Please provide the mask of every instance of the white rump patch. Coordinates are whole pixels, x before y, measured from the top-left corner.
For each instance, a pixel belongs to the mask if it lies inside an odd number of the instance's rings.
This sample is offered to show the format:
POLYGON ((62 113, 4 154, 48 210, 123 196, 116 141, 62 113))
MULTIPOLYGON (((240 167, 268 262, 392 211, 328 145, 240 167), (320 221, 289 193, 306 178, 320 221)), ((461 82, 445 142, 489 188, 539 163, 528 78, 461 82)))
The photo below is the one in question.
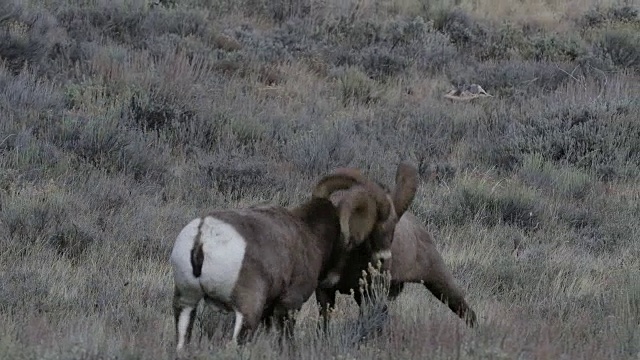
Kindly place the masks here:
POLYGON ((391 250, 387 250, 382 250, 373 254, 373 258, 376 260, 387 260, 391 258, 392 256, 391 250))
POLYGON ((241 270, 246 248, 246 241, 236 229, 231 225, 219 219, 209 216, 204 218, 204 221, 200 228, 201 229, 200 240, 203 244, 204 259, 202 269, 202 274, 200 278, 200 282, 207 291, 209 296, 215 297, 223 301, 229 301, 241 270))

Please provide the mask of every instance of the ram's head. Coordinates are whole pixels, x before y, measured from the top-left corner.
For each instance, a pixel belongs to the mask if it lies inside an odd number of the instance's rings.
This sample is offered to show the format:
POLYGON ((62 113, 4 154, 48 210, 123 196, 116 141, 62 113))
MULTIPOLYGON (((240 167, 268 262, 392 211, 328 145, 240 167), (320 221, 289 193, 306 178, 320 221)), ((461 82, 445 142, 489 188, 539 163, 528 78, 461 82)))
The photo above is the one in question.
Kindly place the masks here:
MULTIPOLYGON (((396 173, 396 188, 391 191, 363 176, 358 169, 350 168, 341 168, 323 178, 313 190, 313 198, 329 198, 337 204, 340 215, 340 224, 342 235, 342 250, 347 253, 356 247, 365 246, 370 254, 372 263, 381 262, 381 270, 385 271, 390 269, 392 258, 391 248, 396 225, 411 203, 415 195, 418 183, 418 173, 415 167, 407 163, 401 163, 398 167, 396 173)), ((339 263, 321 283, 321 287, 332 287, 337 282, 344 263, 339 263)), ((345 256, 344 261, 349 257, 345 256)))

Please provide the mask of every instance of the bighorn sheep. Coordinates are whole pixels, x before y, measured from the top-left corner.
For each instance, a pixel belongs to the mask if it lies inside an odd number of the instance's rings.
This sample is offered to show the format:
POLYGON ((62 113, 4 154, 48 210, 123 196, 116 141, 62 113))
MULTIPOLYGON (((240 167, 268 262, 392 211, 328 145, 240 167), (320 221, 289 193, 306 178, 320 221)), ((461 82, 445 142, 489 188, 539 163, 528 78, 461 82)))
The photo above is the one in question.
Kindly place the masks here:
MULTIPOLYGON (((345 189, 356 182, 346 171, 338 170, 334 174, 326 176, 317 183, 310 200, 292 209, 276 206, 258 206, 246 209, 222 209, 192 220, 178 234, 170 257, 174 278, 174 291, 173 304, 177 349, 181 351, 190 340, 197 305, 204 299, 225 311, 236 313, 232 342, 238 344, 256 329, 260 321, 270 328, 272 319, 276 320, 282 335, 293 336, 294 319, 290 315, 290 310, 299 310, 330 271, 339 273, 346 262, 343 258, 354 245, 362 245, 377 220, 379 212, 388 207, 384 199, 377 194, 358 192, 344 202, 340 212, 329 200, 330 194, 337 189, 345 189), (340 233, 351 234, 345 239, 340 233)), ((333 278, 322 283, 333 286, 340 278, 333 278)))
MULTIPOLYGON (((417 187, 417 175, 412 167, 405 163, 401 163, 398 167, 396 176, 397 186, 393 195, 389 195, 382 187, 369 181, 356 169, 339 169, 340 174, 351 181, 342 181, 339 185, 334 187, 328 193, 329 197, 336 191, 348 189, 350 196, 333 203, 338 207, 338 211, 347 215, 354 211, 355 200, 364 196, 370 196, 374 198, 377 207, 376 217, 368 216, 367 219, 375 219, 375 223, 362 226, 356 223, 360 218, 350 217, 352 223, 341 222, 342 233, 342 237, 350 246, 349 251, 358 248, 366 251, 370 256, 367 260, 374 263, 381 261, 382 271, 389 270, 392 262, 391 246, 395 227, 400 217, 409 206, 415 195, 417 187)), ((321 289, 334 286, 345 273, 343 269, 349 256, 342 256, 340 263, 334 266, 320 285, 321 289)), ((325 193, 319 194, 316 189, 312 196, 319 196, 325 193)), ((349 219, 349 216, 341 216, 341 221, 349 219)), ((368 208, 367 211, 374 212, 376 208, 368 208)))
MULTIPOLYGON (((388 218, 376 223, 370 240, 359 240, 359 244, 346 256, 349 260, 340 273, 331 275, 338 279, 333 287, 323 282, 315 294, 323 322, 324 331, 328 330, 329 310, 335 306, 336 293, 349 294, 353 288, 355 300, 362 310, 364 300, 358 289, 363 270, 367 270, 370 259, 375 258, 368 244, 376 244, 376 238, 392 239, 390 256, 393 260, 384 270, 390 270, 391 280, 388 298, 395 299, 402 291, 405 283, 421 283, 436 297, 461 318, 466 320, 468 326, 473 327, 476 323, 476 316, 465 300, 462 291, 458 288, 452 275, 446 266, 435 245, 432 237, 420 220, 414 215, 406 211, 417 188, 418 179, 417 170, 412 166, 404 163, 399 165, 396 175, 396 188, 392 194, 381 186, 359 175, 359 183, 370 191, 386 192, 390 209, 388 218)), ((354 186, 347 190, 333 195, 330 199, 340 209, 344 204, 352 202, 352 198, 360 193, 359 186, 354 186)), ((352 173, 359 173, 354 168, 352 173)))

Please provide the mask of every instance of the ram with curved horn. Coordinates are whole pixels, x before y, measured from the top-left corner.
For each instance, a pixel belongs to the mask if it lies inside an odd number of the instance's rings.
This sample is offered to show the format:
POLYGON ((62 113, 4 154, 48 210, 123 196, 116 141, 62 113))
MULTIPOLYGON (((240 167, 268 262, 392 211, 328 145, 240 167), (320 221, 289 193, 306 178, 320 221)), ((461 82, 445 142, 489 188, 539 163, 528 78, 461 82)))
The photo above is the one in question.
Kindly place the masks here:
MULTIPOLYGON (((343 230, 343 239, 347 239, 350 245, 348 258, 343 256, 342 260, 349 258, 349 263, 340 263, 334 267, 316 290, 316 299, 320 307, 321 316, 324 320, 325 328, 328 323, 329 309, 335 305, 335 291, 347 294, 353 289, 357 290, 362 271, 367 269, 369 262, 376 264, 379 260, 382 272, 392 270, 394 262, 392 248, 396 226, 401 218, 412 202, 417 189, 418 180, 417 169, 408 163, 403 162, 398 165, 396 173, 396 187, 393 192, 388 191, 379 185, 364 177, 358 169, 341 169, 335 172, 350 180, 341 182, 340 186, 333 186, 327 191, 322 188, 315 188, 314 195, 328 196, 335 205, 342 211, 348 212, 356 198, 367 195, 373 197, 377 206, 375 223, 369 225, 361 237, 354 237, 354 233, 347 233, 343 230)), ((362 297, 359 292, 355 291, 354 296, 357 303, 362 306, 362 297)))
MULTIPOLYGON (((358 246, 363 246, 370 250, 370 260, 374 263, 381 260, 383 269, 387 269, 390 262, 390 248, 392 232, 377 228, 382 224, 392 228, 394 220, 390 213, 391 209, 387 195, 379 186, 370 182, 362 176, 359 170, 351 168, 341 168, 336 170, 330 175, 325 177, 323 182, 314 188, 312 197, 331 199, 334 192, 342 190, 349 190, 352 195, 347 198, 339 204, 339 214, 343 251, 349 252, 358 246), (356 213, 360 216, 351 216, 356 213)), ((343 255, 323 279, 320 285, 321 288, 328 288, 336 285, 348 257, 343 255)))
POLYGON ((367 237, 379 214, 385 214, 387 207, 379 193, 353 192, 348 205, 339 210, 327 197, 338 189, 344 189, 354 184, 354 177, 339 172, 325 177, 318 182, 309 201, 289 209, 278 206, 259 206, 242 209, 219 209, 192 220, 178 233, 170 258, 174 279, 173 304, 177 350, 182 350, 190 341, 196 308, 202 299, 222 310, 235 313, 235 323, 232 338, 233 343, 243 342, 262 323, 270 329, 273 319, 280 331, 280 339, 292 337, 295 319, 291 317, 291 310, 299 310, 318 286, 319 281, 328 277, 329 271, 345 265, 348 251, 356 246, 350 242, 355 238, 359 244, 367 237))
POLYGON ((356 169, 350 169, 354 185, 350 187, 333 187, 330 199, 340 210, 348 213, 352 203, 363 194, 376 194, 378 199, 384 198, 384 204, 379 203, 378 218, 366 237, 353 240, 349 255, 345 258, 348 262, 335 267, 328 276, 320 285, 315 294, 326 331, 329 320, 330 309, 335 306, 336 293, 349 294, 353 290, 355 300, 362 310, 363 295, 358 291, 360 278, 373 258, 384 260, 382 271, 390 271, 391 279, 388 298, 393 299, 400 294, 406 283, 422 283, 437 298, 445 304, 471 327, 476 325, 476 315, 468 304, 439 253, 432 237, 420 220, 407 210, 414 198, 418 184, 417 168, 407 163, 401 163, 396 170, 396 187, 392 192, 366 178, 356 169))

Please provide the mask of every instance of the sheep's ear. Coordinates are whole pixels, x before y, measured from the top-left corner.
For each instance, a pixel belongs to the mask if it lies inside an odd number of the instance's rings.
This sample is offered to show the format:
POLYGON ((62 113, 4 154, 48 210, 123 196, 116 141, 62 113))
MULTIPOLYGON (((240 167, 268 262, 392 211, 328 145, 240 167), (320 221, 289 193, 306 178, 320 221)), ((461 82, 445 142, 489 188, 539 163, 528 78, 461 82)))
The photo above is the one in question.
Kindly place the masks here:
POLYGON ((377 220, 378 212, 376 202, 369 193, 363 190, 352 193, 344 201, 340 208, 340 224, 343 240, 348 250, 360 244, 370 235, 377 220))
POLYGON ((398 167, 396 174, 396 187, 393 196, 393 202, 397 216, 400 218, 409 207, 414 198, 418 184, 418 173, 416 168, 412 165, 406 162, 401 162, 398 167))

